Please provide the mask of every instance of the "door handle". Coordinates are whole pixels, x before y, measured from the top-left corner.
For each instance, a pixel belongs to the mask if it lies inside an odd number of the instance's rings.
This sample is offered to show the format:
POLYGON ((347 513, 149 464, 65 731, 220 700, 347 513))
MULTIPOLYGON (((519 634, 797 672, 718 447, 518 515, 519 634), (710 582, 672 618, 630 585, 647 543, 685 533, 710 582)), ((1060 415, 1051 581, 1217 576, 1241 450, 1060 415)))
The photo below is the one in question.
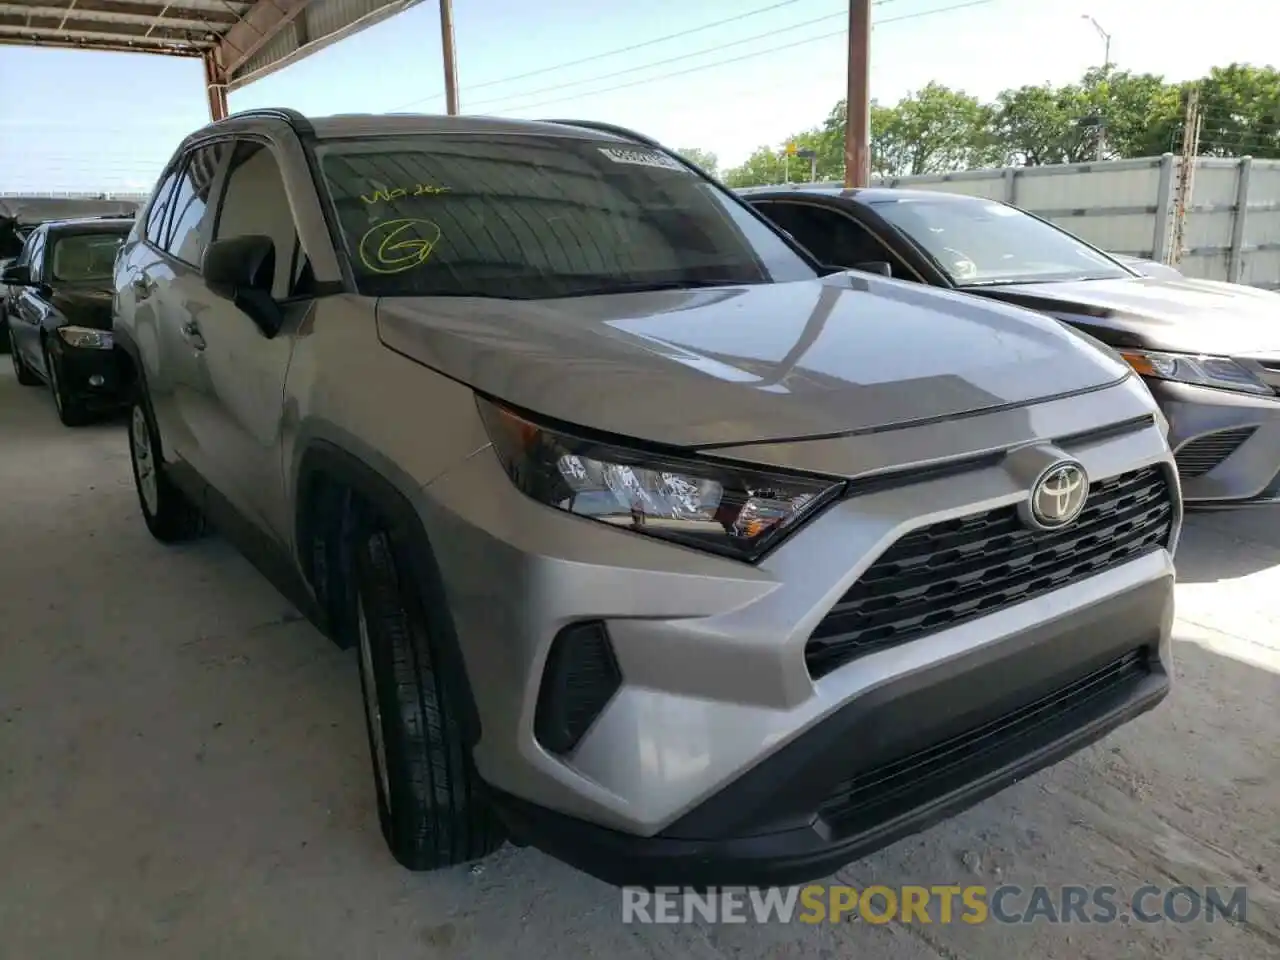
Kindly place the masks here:
POLYGON ((152 287, 144 273, 139 273, 134 275, 131 281, 131 286, 136 299, 140 300, 148 298, 152 291, 152 287))
POLYGON ((200 351, 204 350, 207 344, 202 335, 198 326, 195 321, 189 320, 181 325, 180 330, 184 339, 188 341, 195 350, 200 351))

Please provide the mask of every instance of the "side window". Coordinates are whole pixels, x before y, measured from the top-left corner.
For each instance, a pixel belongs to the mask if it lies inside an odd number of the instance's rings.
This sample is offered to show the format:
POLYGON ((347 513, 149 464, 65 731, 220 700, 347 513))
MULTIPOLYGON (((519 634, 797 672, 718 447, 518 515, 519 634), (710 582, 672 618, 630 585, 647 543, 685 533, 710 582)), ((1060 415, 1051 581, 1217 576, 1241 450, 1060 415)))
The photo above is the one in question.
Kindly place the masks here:
POLYGON ((895 276, 905 276, 906 272, 884 244, 853 219, 835 211, 809 204, 769 201, 759 205, 759 209, 776 224, 788 232, 820 262, 846 268, 869 261, 888 261, 893 263, 895 276))
POLYGON ((171 203, 173 189, 178 177, 180 166, 170 171, 161 182, 155 191, 153 201, 148 210, 144 233, 147 241, 154 246, 162 247, 164 240, 164 228, 171 203))
POLYGON ((230 143, 222 142, 197 148, 190 153, 172 195, 171 210, 163 249, 179 260, 198 267, 201 263, 208 236, 206 213, 216 177, 230 143))
POLYGON ((32 235, 31 242, 29 268, 29 274, 33 280, 43 278, 43 267, 46 231, 38 230, 32 235))
POLYGON ((32 231, 23 243, 22 248, 15 262, 19 265, 29 265, 31 261, 31 257, 35 247, 39 231, 32 231))
POLYGON ((309 273, 301 247, 279 164, 269 148, 259 142, 241 141, 236 146, 230 162, 223 195, 212 237, 219 240, 251 235, 267 236, 272 240, 275 252, 273 296, 280 299, 300 291, 309 273))

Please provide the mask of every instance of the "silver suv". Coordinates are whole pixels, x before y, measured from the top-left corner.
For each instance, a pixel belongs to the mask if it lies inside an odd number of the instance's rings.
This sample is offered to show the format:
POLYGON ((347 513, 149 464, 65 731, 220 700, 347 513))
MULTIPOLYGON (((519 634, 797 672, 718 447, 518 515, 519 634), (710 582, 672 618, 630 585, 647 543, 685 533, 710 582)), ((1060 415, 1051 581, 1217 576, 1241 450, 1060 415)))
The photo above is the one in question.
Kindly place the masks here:
POLYGON ((389 849, 408 868, 434 868, 482 857, 510 836, 616 884, 780 884, 807 880, 952 813, 1099 738, 1166 696, 1180 495, 1161 420, 1145 387, 1116 357, 1040 314, 880 277, 823 269, 733 195, 650 140, 618 128, 580 122, 386 116, 305 117, 274 109, 241 114, 193 133, 178 149, 116 263, 115 334, 137 382, 129 438, 142 515, 163 542, 197 536, 209 518, 337 643, 358 647, 378 809, 389 849))

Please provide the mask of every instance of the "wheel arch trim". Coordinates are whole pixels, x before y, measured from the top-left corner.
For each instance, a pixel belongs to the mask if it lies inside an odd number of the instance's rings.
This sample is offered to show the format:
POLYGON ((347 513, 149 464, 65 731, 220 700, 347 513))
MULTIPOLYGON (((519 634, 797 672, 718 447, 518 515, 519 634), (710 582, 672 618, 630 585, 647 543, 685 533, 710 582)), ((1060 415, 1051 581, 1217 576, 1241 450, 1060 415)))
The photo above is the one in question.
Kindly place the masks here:
POLYGON ((458 720, 469 748, 480 739, 480 720, 436 556, 425 527, 409 496, 386 474, 332 440, 314 436, 303 443, 296 459, 293 488, 295 495, 294 535, 299 566, 314 591, 311 544, 315 521, 312 500, 315 480, 324 479, 339 484, 372 508, 387 526, 394 547, 411 564, 411 576, 419 588, 425 617, 441 659, 446 681, 453 686, 463 711, 458 720))

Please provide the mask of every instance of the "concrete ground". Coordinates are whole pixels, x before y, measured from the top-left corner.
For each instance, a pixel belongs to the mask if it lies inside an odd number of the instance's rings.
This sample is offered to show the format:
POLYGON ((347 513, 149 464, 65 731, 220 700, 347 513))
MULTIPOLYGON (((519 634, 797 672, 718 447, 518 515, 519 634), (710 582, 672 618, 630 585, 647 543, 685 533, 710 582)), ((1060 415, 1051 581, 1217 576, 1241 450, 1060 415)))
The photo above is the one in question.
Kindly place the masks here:
POLYGON ((1248 886, 1250 899, 1244 923, 983 926, 904 924, 623 926, 618 892, 530 850, 505 849, 479 866, 413 876, 392 863, 377 832, 354 658, 325 641, 231 549, 216 538, 174 550, 152 542, 139 518, 121 422, 68 431, 57 424, 47 390, 18 387, 6 363, 0 383, 0 959, 17 960, 187 958, 243 960, 374 960, 378 958, 824 958, 861 956, 900 960, 1027 958, 1257 958, 1280 952, 1280 511, 1194 517, 1180 552, 1179 684, 1166 704, 1103 742, 952 820, 841 871, 849 884, 1109 884, 1130 892, 1143 883, 1248 886))

